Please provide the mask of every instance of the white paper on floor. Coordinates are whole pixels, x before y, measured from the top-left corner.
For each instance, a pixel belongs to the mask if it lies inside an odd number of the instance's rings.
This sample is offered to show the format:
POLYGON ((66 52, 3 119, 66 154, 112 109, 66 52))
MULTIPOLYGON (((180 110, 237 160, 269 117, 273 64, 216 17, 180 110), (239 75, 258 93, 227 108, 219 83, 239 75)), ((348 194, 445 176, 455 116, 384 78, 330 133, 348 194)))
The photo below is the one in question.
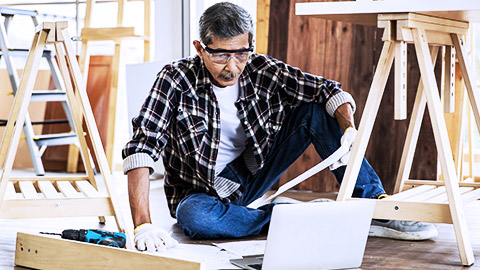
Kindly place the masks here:
POLYGON ((167 251, 157 252, 158 255, 172 258, 200 262, 202 262, 207 269, 239 269, 230 263, 230 259, 238 259, 243 257, 229 252, 225 251, 215 246, 210 245, 188 244, 179 244, 177 247, 166 250, 167 251))
POLYGON ((247 241, 240 241, 221 243, 212 243, 215 245, 220 248, 228 251, 229 252, 239 256, 248 256, 263 255, 265 250, 266 242, 266 240, 251 240, 247 241))

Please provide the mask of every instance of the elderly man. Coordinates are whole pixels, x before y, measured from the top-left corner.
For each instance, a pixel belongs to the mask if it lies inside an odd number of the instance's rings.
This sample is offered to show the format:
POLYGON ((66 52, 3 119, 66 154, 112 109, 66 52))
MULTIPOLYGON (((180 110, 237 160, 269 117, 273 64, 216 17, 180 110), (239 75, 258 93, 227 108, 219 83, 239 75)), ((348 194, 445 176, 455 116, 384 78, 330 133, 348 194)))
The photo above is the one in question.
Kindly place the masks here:
MULTIPOLYGON (((267 204, 257 209, 247 208, 249 204, 267 192, 283 173, 312 143, 323 160, 340 147, 341 143, 352 144, 356 133, 353 116, 355 103, 351 95, 341 89, 340 83, 306 73, 270 57, 253 53, 253 25, 251 17, 242 7, 229 3, 220 3, 209 7, 199 19, 200 41, 193 42, 198 55, 169 64, 161 70, 142 108, 139 116, 133 119, 134 135, 123 151, 124 171, 128 176, 129 196, 135 230, 135 241, 138 249, 153 251, 175 246, 177 242, 164 230, 151 224, 149 208, 149 174, 153 173, 153 163, 162 155, 165 171, 165 191, 171 216, 177 219, 179 228, 187 235, 193 238, 229 238, 256 235, 266 230, 275 203, 267 204)), ((373 221, 371 235, 415 240, 431 238, 438 233, 432 224, 410 222, 387 221, 373 221)), ((353 195, 365 198, 378 198, 385 195, 380 179, 364 158, 353 195)), ((337 180, 342 181, 348 154, 330 167, 337 180)))

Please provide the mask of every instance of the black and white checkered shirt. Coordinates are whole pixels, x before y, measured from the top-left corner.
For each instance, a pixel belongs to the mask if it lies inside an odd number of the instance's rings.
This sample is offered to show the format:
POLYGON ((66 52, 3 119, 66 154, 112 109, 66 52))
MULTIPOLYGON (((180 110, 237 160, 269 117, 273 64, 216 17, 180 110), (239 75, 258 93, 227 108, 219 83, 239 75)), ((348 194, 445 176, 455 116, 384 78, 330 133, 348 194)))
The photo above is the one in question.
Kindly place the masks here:
MULTIPOLYGON (((162 155, 165 168, 165 190, 171 214, 174 218, 177 205, 187 195, 193 193, 208 193, 225 202, 233 201, 239 198, 244 190, 240 184, 221 177, 215 177, 214 169, 219 146, 220 134, 220 114, 207 69, 199 57, 195 56, 166 65, 160 72, 138 116, 132 120, 134 132, 133 139, 123 148, 124 172, 141 167, 148 167, 153 174, 153 163, 162 155)), ((305 73, 280 61, 264 55, 252 54, 243 72, 239 78, 239 97, 235 104, 247 138, 247 147, 243 155, 246 164, 253 175, 264 165, 266 157, 278 132, 287 116, 294 107, 304 103, 312 102, 325 104, 327 112, 332 116, 339 105, 349 102, 355 110, 355 104, 352 97, 341 89, 340 83, 305 73)))

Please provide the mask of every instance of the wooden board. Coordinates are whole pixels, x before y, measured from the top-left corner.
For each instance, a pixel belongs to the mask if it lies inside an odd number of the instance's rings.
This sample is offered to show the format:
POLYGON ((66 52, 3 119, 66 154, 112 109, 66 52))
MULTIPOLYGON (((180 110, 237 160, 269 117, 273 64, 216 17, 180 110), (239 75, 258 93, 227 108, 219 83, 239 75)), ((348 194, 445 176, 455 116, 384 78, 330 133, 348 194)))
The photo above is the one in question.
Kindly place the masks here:
POLYGON ((295 9, 296 15, 313 15, 320 18, 365 25, 377 25, 377 14, 414 12, 458 20, 472 22, 480 22, 480 1, 463 0, 449 1, 424 0, 420 1, 416 0, 394 0, 374 1, 364 0, 362 1, 352 1, 312 3, 297 3, 295 9))
POLYGON ((122 249, 55 238, 51 236, 34 235, 18 232, 17 239, 15 257, 15 264, 21 266, 39 269, 167 269, 171 270, 180 269, 203 269, 203 265, 198 262, 194 262, 164 257, 150 253, 144 253, 122 249))

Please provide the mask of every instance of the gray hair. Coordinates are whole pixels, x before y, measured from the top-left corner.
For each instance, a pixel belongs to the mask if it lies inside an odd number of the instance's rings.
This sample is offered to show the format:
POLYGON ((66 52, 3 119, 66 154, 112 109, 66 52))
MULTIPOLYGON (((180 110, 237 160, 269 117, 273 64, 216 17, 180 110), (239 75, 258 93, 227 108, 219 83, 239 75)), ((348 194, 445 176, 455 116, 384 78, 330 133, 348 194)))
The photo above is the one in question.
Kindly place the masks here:
POLYGON ((253 32, 253 24, 251 16, 246 10, 239 6, 228 2, 221 2, 210 7, 204 12, 200 18, 199 23, 200 40, 206 45, 212 44, 212 35, 220 39, 229 39, 248 32, 249 34, 248 41, 249 39, 249 45, 252 46, 254 33, 253 32))

